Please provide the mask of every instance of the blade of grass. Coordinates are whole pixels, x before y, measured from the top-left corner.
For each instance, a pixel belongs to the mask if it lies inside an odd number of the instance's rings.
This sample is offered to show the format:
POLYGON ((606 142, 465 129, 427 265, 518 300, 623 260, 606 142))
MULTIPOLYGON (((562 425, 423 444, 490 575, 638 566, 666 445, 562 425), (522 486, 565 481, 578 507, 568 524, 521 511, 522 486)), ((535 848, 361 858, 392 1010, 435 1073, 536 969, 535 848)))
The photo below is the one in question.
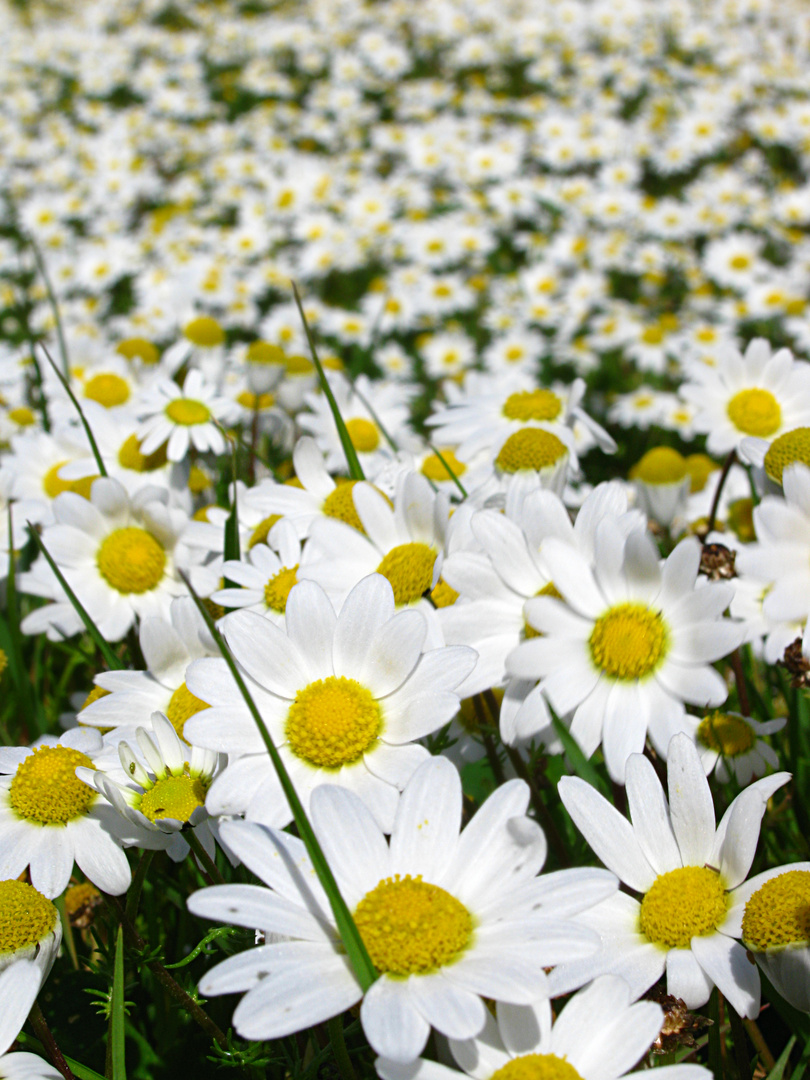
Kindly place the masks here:
POLYGON ((71 588, 33 525, 27 521, 29 532, 57 578, 68 599, 79 616, 82 622, 106 663, 111 670, 120 670, 125 666, 117 657, 71 588))
POLYGON ((33 725, 37 736, 45 732, 47 725, 41 698, 33 693, 33 683, 25 667, 23 647, 23 637, 20 627, 20 617, 18 596, 16 582, 16 555, 14 549, 13 534, 12 505, 8 506, 8 553, 9 557, 6 598, 6 607, 8 622, 6 629, 8 640, 3 642, 4 647, 8 645, 7 653, 11 670, 11 675, 17 690, 24 717, 33 725))
POLYGON ((793 1035, 790 1039, 769 1073, 766 1080, 781 1080, 788 1062, 791 1052, 797 1040, 797 1036, 793 1035))
POLYGON ((119 925, 117 934, 112 992, 109 1036, 111 1043, 112 1080, 126 1080, 125 1045, 124 957, 123 928, 119 925))
POLYGON ((258 728, 291 809, 296 826, 318 877, 329 899, 339 932, 355 975, 364 992, 374 983, 378 975, 351 914, 340 892, 336 881, 283 762, 225 640, 215 625, 206 607, 192 586, 187 576, 180 573, 223 657, 238 688, 258 728))
POLYGON ((28 235, 27 239, 33 252, 38 271, 42 279, 54 317, 57 337, 65 375, 68 375, 70 368, 67 345, 57 299, 50 280, 44 260, 38 245, 33 236, 28 235))
POLYGON ((350 477, 355 480, 365 480, 365 476, 330 385, 327 379, 316 349, 314 341, 302 304, 295 281, 291 282, 296 304, 303 323, 312 356, 321 384, 334 418, 341 443, 347 461, 350 477))
POLYGON ((44 344, 40 343, 42 349, 53 370, 77 411, 88 438, 100 475, 106 477, 108 474, 90 426, 81 407, 66 378, 60 371, 44 344))
POLYGON ((432 452, 439 460, 442 465, 461 493, 462 497, 467 498, 467 492, 460 480, 440 451, 433 444, 428 444, 432 452))
POLYGON ((553 726, 563 745, 566 754, 576 775, 584 780, 611 801, 611 794, 605 782, 597 770, 584 755, 579 745, 573 737, 568 729, 554 712, 550 710, 553 726))

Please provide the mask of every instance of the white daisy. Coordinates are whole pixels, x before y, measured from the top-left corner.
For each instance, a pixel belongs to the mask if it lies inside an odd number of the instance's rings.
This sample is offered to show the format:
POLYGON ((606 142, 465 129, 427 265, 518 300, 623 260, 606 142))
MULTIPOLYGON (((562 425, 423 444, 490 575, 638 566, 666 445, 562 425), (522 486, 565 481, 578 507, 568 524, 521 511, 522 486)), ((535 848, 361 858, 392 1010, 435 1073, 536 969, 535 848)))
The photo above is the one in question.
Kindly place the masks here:
POLYGON ((640 995, 666 972, 668 993, 681 998, 691 1010, 705 1004, 715 984, 741 1016, 757 1017, 760 999, 759 976, 735 938, 731 912, 754 857, 761 822, 769 797, 791 777, 780 772, 750 785, 734 800, 717 828, 710 789, 697 750, 686 734, 673 737, 667 761, 669 804, 651 762, 641 754, 632 754, 627 765, 626 791, 632 825, 590 785, 575 777, 564 777, 557 787, 564 805, 596 854, 630 889, 643 895, 640 902, 621 892, 579 917, 601 934, 603 949, 594 959, 563 965, 552 974, 552 986, 560 993, 602 973, 619 974, 629 982, 634 996, 640 995))
MULTIPOLYGON (((483 1029, 487 1012, 482 997, 526 1005, 547 993, 544 968, 566 957, 591 955, 595 940, 568 918, 614 892, 615 877, 586 870, 561 871, 538 879, 547 849, 541 828, 525 816, 529 791, 521 781, 511 781, 495 791, 461 834, 462 790, 457 770, 444 758, 433 758, 420 766, 403 793, 389 845, 367 807, 355 794, 330 785, 318 789, 311 802, 312 824, 380 977, 364 995, 360 1015, 365 1034, 375 1051, 397 1062, 413 1061, 425 1045, 431 1026, 452 1038, 472 1038, 483 1029)), ((285 939, 224 961, 201 980, 203 995, 248 991, 234 1013, 234 1026, 247 1039, 275 1038, 301 1030, 347 1009, 363 996, 338 939, 331 910, 300 841, 284 833, 243 822, 224 823, 223 834, 242 862, 270 887, 269 893, 251 886, 227 886, 200 891, 188 900, 194 914, 286 935, 285 939)))
POLYGON ((65 733, 58 741, 44 741, 36 747, 0 748, 0 837, 0 878, 17 877, 29 866, 32 886, 49 898, 59 896, 68 884, 75 860, 83 874, 103 891, 115 895, 125 892, 130 882, 130 867, 120 844, 138 842, 141 837, 130 828, 121 828, 120 816, 94 791, 75 776, 77 766, 95 769, 94 759, 101 753, 103 746, 100 733, 84 728, 77 728, 65 733))
MULTIPOLYGON (((312 581, 299 582, 288 595, 284 630, 254 612, 232 612, 221 625, 234 656, 247 674, 250 690, 305 806, 314 790, 324 783, 340 784, 361 794, 382 826, 390 829, 401 789, 428 752, 415 742, 447 723, 458 709, 459 699, 453 690, 472 669, 476 653, 463 645, 423 651, 427 626, 419 611, 396 611, 391 585, 378 574, 359 581, 337 614, 324 591, 312 581)), ((185 735, 193 744, 234 755, 223 775, 214 782, 207 801, 209 811, 218 814, 247 812, 249 818, 282 828, 293 818, 258 730, 222 660, 200 660, 191 666, 186 677, 190 691, 213 706, 186 721, 185 735)))
POLYGON ((211 594, 211 600, 225 608, 256 611, 283 627, 287 599, 291 590, 298 583, 297 572, 301 559, 301 543, 290 520, 282 519, 273 526, 268 535, 266 543, 255 544, 250 548, 244 561, 225 561, 222 566, 222 576, 232 584, 211 594))
POLYGON ((216 454, 222 453, 225 447, 225 438, 216 423, 228 424, 234 406, 228 399, 218 396, 213 388, 207 384, 201 372, 195 369, 189 372, 182 388, 169 379, 159 379, 141 395, 139 411, 144 417, 137 431, 141 453, 148 456, 167 443, 166 452, 169 462, 179 462, 185 458, 191 446, 200 453, 211 451, 216 454))
POLYGON ((740 787, 748 786, 754 777, 762 777, 770 768, 778 769, 779 759, 773 748, 762 740, 762 736, 770 735, 783 729, 787 722, 785 717, 760 722, 738 713, 725 713, 717 711, 704 717, 698 725, 695 734, 695 739, 706 774, 710 774, 714 770, 718 779, 723 783, 728 782, 733 774, 740 787))
MULTIPOLYGON (((32 886, 22 880, 0 880, 0 972, 4 973, 8 968, 17 969, 21 963, 32 962, 38 974, 37 990, 47 977, 57 956, 62 939, 62 925, 58 910, 52 901, 32 886)), ((0 995, 0 1019, 4 1014, 6 1003, 0 995)), ((13 986, 13 982, 6 982, 6 987, 13 986)))
MULTIPOLYGON (((610 777, 622 784, 627 757, 643 749, 648 732, 656 751, 665 758, 671 735, 689 728, 683 702, 715 707, 727 699, 728 686, 711 664, 739 645, 744 633, 738 625, 720 618, 733 596, 733 587, 715 582, 696 589, 701 545, 694 539, 682 541, 662 565, 650 534, 635 530, 625 538, 615 522, 606 518, 596 526, 593 566, 574 548, 553 538, 545 542, 541 551, 555 586, 566 603, 547 596, 531 600, 526 605, 528 623, 541 635, 519 645, 507 659, 507 671, 518 678, 542 680, 542 692, 560 716, 573 711, 570 731, 589 758, 601 742, 610 777)), ((538 729, 548 722, 538 709, 538 729)))
MULTIPOLYGON (((423 1059, 404 1065, 378 1058, 375 1064, 379 1076, 386 1080, 460 1080, 465 1075, 474 1080, 516 1080, 528 1076, 543 1080, 616 1080, 624 1075, 640 1076, 642 1071, 628 1072, 646 1055, 665 1022, 663 1009, 652 1001, 632 1002, 629 985, 618 976, 602 976, 573 996, 554 1020, 549 1000, 541 1000, 531 1005, 498 1003, 495 1018, 488 1012, 483 1030, 476 1038, 462 1041, 450 1040, 450 1050, 462 1073, 439 1063, 423 1059)), ((666 1080, 708 1080, 711 1074, 703 1066, 682 1064, 655 1069, 666 1080)))

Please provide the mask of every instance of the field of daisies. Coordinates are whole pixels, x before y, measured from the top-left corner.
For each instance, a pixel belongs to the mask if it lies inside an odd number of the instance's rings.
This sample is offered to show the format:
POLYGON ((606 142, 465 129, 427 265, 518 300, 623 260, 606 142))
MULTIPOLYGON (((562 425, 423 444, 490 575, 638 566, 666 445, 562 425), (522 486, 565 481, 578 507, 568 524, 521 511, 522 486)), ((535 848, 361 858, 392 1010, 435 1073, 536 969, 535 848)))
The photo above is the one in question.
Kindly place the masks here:
POLYGON ((184 1080, 613 1080, 655 1068, 664 1080, 803 1080, 810 1063, 810 8, 801 0, 0 0, 0 1076, 8 1080, 184 1080))

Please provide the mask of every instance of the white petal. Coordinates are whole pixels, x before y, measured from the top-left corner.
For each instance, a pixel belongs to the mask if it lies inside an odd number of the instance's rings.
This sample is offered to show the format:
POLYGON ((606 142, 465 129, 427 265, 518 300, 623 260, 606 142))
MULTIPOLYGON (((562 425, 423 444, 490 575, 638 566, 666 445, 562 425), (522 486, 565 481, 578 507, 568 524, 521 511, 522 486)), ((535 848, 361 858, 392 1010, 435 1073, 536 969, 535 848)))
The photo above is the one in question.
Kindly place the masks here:
POLYGON ((745 949, 737 942, 721 933, 715 933, 710 936, 692 938, 692 952, 703 970, 723 994, 741 1017, 753 1019, 760 1013, 760 979, 757 967, 748 957, 745 949))
POLYGON ((42 982, 42 972, 36 964, 27 960, 18 960, 0 972, 0 1001, 4 1007, 0 1011, 0 1056, 2 1056, 20 1032, 34 1003, 42 982))
POLYGON ((257 928, 297 939, 326 943, 333 940, 334 935, 327 930, 326 926, 302 906, 284 898, 261 886, 247 884, 216 885, 200 890, 190 896, 187 902, 190 911, 200 917, 250 928, 257 928))
POLYGON ((304 580, 295 585, 289 594, 285 612, 285 624, 287 634, 307 668, 310 682, 333 675, 332 649, 336 620, 335 612, 331 602, 322 588, 313 581, 304 580))
POLYGON ((309 666, 299 650, 283 631, 258 613, 237 611, 230 614, 223 625, 225 636, 235 658, 259 685, 284 698, 293 699, 298 690, 310 683, 309 666))
POLYGON ((128 861, 123 851, 111 836, 98 827, 92 827, 88 821, 85 827, 75 828, 73 832, 73 842, 76 862, 86 877, 104 892, 117 896, 127 891, 131 881, 131 873, 128 861))
POLYGON ((671 949, 667 954, 666 966, 667 980, 667 993, 684 1000, 688 1008, 699 1008, 708 1001, 713 985, 693 954, 689 949, 671 949))
POLYGON ((391 872, 416 875, 421 873, 427 882, 435 882, 444 870, 458 839, 461 821, 461 782, 457 770, 447 758, 437 757, 425 762, 414 774, 402 794, 391 838, 391 872))
POLYGON ((431 1028, 413 1005, 409 984, 414 977, 405 981, 393 980, 383 976, 376 981, 366 993, 360 1010, 361 1020, 365 1035, 373 1049, 382 1056, 395 1062, 406 1063, 416 1058, 424 1048, 431 1028))
POLYGON ((668 752, 668 787, 671 822, 684 865, 702 867, 709 859, 715 835, 714 807, 710 790, 697 750, 687 735, 681 734, 672 739, 668 752))
POLYGON ((656 874, 660 875, 681 865, 681 856, 671 825, 668 806, 664 791, 651 763, 642 753, 628 758, 626 777, 626 790, 629 809, 636 837, 643 852, 656 874))
POLYGON ((443 1034, 453 1039, 467 1039, 478 1035, 484 1026, 486 1010, 482 1000, 478 995, 463 989, 445 979, 442 973, 413 979, 413 1000, 416 1007, 425 1020, 443 1034))
POLYGON ((338 879, 345 901, 352 908, 383 879, 389 876, 389 849, 382 832, 368 809, 354 793, 334 785, 319 786, 312 794, 310 808, 312 822, 330 866, 338 879))
POLYGON ((549 1000, 541 999, 529 1006, 521 1006, 498 1002, 497 1009, 498 1030, 506 1048, 513 1057, 533 1052, 547 1052, 552 1028, 552 1019, 551 1006, 549 1000))

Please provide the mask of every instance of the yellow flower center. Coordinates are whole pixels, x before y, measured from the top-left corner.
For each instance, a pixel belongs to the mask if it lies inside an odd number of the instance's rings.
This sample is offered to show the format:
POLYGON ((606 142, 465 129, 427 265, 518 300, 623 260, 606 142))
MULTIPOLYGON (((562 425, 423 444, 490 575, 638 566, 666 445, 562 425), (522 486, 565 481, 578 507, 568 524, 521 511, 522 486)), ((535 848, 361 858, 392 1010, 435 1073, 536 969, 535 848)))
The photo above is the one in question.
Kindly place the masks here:
POLYGON ((641 335, 641 339, 645 344, 652 345, 657 345, 661 344, 664 338, 664 329, 661 325, 652 324, 645 328, 641 335))
POLYGON ((110 408, 124 404, 130 398, 130 387, 124 378, 112 373, 101 373, 88 380, 84 387, 84 396, 89 399, 95 401, 105 407, 110 408))
POLYGON ((280 346, 261 340, 256 340, 249 345, 246 355, 246 362, 263 365, 268 364, 275 364, 284 365, 286 360, 284 352, 280 346))
POLYGON ((704 717, 698 726, 696 733, 697 741, 704 747, 716 751, 725 757, 732 758, 748 753, 755 746, 756 738, 754 730, 746 720, 740 716, 715 712, 704 717))
POLYGON ((764 467, 768 476, 778 484, 782 483, 783 470, 789 465, 797 462, 810 466, 810 427, 800 427, 778 437, 774 440, 765 454, 764 467))
POLYGON ((727 515, 727 524, 743 543, 753 542, 756 538, 753 516, 754 504, 753 499, 749 497, 735 500, 729 504, 727 515))
POLYGON ((739 254, 733 256, 729 261, 729 265, 732 269, 739 270, 747 269, 751 264, 751 260, 750 256, 743 254, 739 254))
POLYGON ((140 527, 124 527, 111 532, 100 545, 97 556, 98 571, 111 587, 123 594, 142 594, 155 588, 163 578, 166 564, 166 556, 162 545, 152 534, 140 527))
POLYGON ((184 724, 192 716, 210 707, 208 703, 197 697, 188 689, 184 681, 173 693, 166 710, 166 715, 179 737, 184 739, 184 724))
POLYGON ((225 332, 219 322, 214 318, 206 316, 201 316, 192 320, 184 327, 183 334, 192 344, 202 347, 214 347, 222 344, 225 340, 225 332))
POLYGON ((452 480, 454 475, 458 479, 467 471, 467 467, 463 462, 459 461, 451 449, 441 449, 441 454, 446 464, 441 461, 437 454, 432 454, 426 457, 421 466, 421 472, 427 478, 436 482, 442 482, 452 480))
POLYGON ((774 877, 764 883, 750 898, 746 904, 742 922, 742 940, 747 947, 755 951, 762 951, 794 945, 807 946, 810 942, 810 871, 792 870, 774 877))
POLYGON ((9 801, 12 808, 19 817, 38 825, 61 825, 87 814, 97 797, 96 791, 75 776, 75 769, 79 765, 95 770, 92 760, 81 752, 65 746, 35 748, 18 767, 10 786, 9 801))
POLYGON ((169 775, 157 781, 141 797, 139 809, 151 821, 168 818, 183 822, 188 822, 195 810, 205 804, 206 787, 201 778, 184 774, 177 776, 169 775))
POLYGON ((316 767, 336 769, 359 760, 377 739, 383 726, 380 707, 369 690, 354 679, 330 676, 311 683, 298 692, 288 712, 285 727, 285 734, 291 750, 299 758, 316 767))
POLYGON ((551 421, 556 419, 562 410, 562 401, 556 394, 549 390, 541 388, 529 391, 522 391, 510 394, 502 408, 502 412, 505 418, 524 422, 531 421, 551 421))
POLYGON ((525 470, 540 471, 554 466, 567 456, 568 452, 563 442, 553 434, 541 428, 523 428, 509 436, 496 457, 495 464, 502 472, 513 473, 525 470))
POLYGON ((399 605, 414 603, 427 591, 431 589, 436 553, 432 548, 422 542, 413 542, 396 546, 385 555, 375 571, 388 579, 393 588, 395 603, 399 605))
POLYGON ((360 532, 365 533, 363 526, 355 507, 353 500, 353 487, 357 481, 347 481, 343 483, 338 482, 335 488, 327 497, 322 506, 322 511, 325 515, 345 522, 360 532))
POLYGON ((640 929, 650 942, 668 948, 688 949, 693 937, 711 935, 725 916, 728 905, 727 896, 718 873, 706 867, 687 866, 659 875, 643 898, 640 913, 640 929))
POLYGON ((165 407, 165 414, 176 424, 184 426, 192 426, 208 422, 211 417, 210 410, 202 402, 192 399, 176 398, 165 407))
POLYGON ((88 694, 80 710, 80 712, 87 708, 90 705, 104 697, 109 695, 111 692, 100 686, 94 685, 90 692, 88 694))
POLYGON ((22 406, 10 410, 8 414, 9 420, 21 427, 25 427, 34 425, 36 421, 35 415, 29 407, 22 406))
POLYGON ((651 485, 659 485, 680 483, 688 473, 686 459, 677 450, 667 447, 656 447, 647 452, 630 471, 630 477, 651 485))
POLYGON ((134 433, 124 441, 118 452, 118 461, 121 467, 142 473, 154 471, 163 467, 167 464, 166 444, 149 455, 143 455, 140 450, 140 442, 134 433))
POLYGON ((436 585, 431 592, 430 596, 433 603, 436 608, 441 608, 454 605, 460 594, 450 586, 444 579, 440 577, 436 585))
POLYGON ((8 954, 31 948, 44 939, 55 929, 58 917, 58 911, 54 904, 29 884, 16 880, 0 881, 0 954, 8 954))
POLYGON ((248 390, 240 392, 236 400, 244 408, 253 411, 259 411, 271 408, 275 405, 275 398, 273 394, 269 393, 256 394, 248 390))
POLYGON ((514 1058, 491 1075, 490 1080, 583 1080, 577 1070, 564 1059, 552 1054, 541 1054, 531 1053, 514 1058))
POLYGON ((265 602, 268 608, 279 613, 285 613, 288 596, 291 590, 297 583, 297 575, 298 563, 293 568, 283 567, 265 584, 264 593, 265 602))
POLYGON ((590 652, 595 666, 614 679, 629 680, 644 678, 653 672, 665 656, 668 649, 669 639, 667 628, 660 613, 638 603, 623 603, 614 606, 597 619, 589 639, 590 652))
POLYGON ((345 423, 352 444, 357 452, 370 453, 377 449, 380 439, 379 429, 372 421, 362 418, 352 418, 345 423))
POLYGON ((768 437, 774 434, 780 427, 782 420, 781 406, 770 391, 758 388, 750 388, 737 392, 727 404, 727 414, 733 425, 745 435, 768 437))
POLYGON ((73 925, 77 925, 75 921, 77 917, 83 920, 88 918, 92 910, 103 903, 102 893, 90 882, 85 882, 71 886, 65 892, 65 909, 73 925))
POLYGON ((251 549, 259 543, 266 543, 269 533, 272 528, 281 518, 281 514, 273 514, 259 522, 252 532, 250 539, 248 543, 248 548, 251 549))
MULTIPOLYGON (((556 587, 553 582, 548 582, 534 595, 539 596, 549 596, 555 599, 564 600, 563 596, 556 587)), ((524 639, 530 639, 542 636, 542 632, 537 630, 531 624, 530 625, 524 615, 524 639)))
POLYGON ((711 473, 718 469, 717 464, 705 454, 693 454, 687 456, 685 460, 687 472, 690 477, 690 493, 694 494, 704 489, 711 473))
POLYGON ((147 339, 136 337, 122 340, 116 347, 115 352, 129 360, 140 359, 144 364, 153 365, 157 363, 160 355, 158 349, 147 339))
POLYGON ((63 479, 59 476, 59 471, 68 461, 62 461, 53 466, 43 477, 43 489, 50 498, 55 498, 60 494, 67 491, 71 491, 89 500, 91 492, 92 484, 98 478, 97 474, 71 481, 63 479))
POLYGON ((308 375, 314 372, 314 366, 309 359, 301 355, 293 355, 286 358, 286 365, 287 373, 293 375, 308 375))
POLYGON ((443 888, 422 881, 420 876, 414 878, 409 875, 402 878, 398 874, 391 878, 384 879, 361 900, 354 912, 355 922, 376 968, 383 974, 394 976, 426 975, 455 962, 470 944, 473 932, 473 920, 465 906, 443 888))

